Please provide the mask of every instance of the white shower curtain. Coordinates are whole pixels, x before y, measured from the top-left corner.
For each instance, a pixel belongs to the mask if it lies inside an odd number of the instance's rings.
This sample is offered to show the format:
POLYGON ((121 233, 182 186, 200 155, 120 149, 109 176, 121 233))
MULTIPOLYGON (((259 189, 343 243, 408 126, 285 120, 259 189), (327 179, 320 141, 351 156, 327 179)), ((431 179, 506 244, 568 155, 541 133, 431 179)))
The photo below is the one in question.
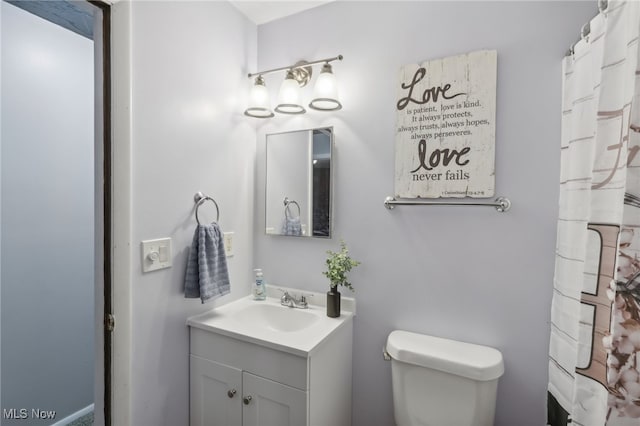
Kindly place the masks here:
POLYGON ((610 1, 606 10, 591 21, 589 37, 577 44, 573 55, 564 58, 560 200, 553 299, 552 303, 549 372, 548 423, 553 426, 578 425, 592 426, 611 425, 640 425, 640 132, 640 73, 638 61, 638 38, 640 31, 640 3, 636 1, 610 1))

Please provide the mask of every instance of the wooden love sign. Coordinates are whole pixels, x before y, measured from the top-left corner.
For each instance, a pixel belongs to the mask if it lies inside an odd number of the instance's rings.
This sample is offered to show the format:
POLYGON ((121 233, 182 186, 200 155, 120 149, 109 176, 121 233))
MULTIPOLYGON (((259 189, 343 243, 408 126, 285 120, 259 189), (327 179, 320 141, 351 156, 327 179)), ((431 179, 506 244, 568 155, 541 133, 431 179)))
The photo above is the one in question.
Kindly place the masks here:
POLYGON ((395 196, 399 198, 412 198, 467 197, 481 198, 495 196, 495 120, 497 65, 497 52, 493 50, 484 50, 401 67, 396 106, 397 116, 395 147, 395 196))

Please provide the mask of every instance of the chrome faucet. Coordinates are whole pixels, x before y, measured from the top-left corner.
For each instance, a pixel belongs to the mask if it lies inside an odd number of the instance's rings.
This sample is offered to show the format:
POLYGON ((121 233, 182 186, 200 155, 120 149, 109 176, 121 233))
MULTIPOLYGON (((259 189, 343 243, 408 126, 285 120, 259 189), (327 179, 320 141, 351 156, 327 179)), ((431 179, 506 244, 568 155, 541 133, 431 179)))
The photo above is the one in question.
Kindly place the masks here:
POLYGON ((293 308, 308 309, 308 304, 304 295, 303 294, 298 301, 294 296, 290 295, 287 291, 282 290, 283 294, 281 298, 281 305, 293 308))

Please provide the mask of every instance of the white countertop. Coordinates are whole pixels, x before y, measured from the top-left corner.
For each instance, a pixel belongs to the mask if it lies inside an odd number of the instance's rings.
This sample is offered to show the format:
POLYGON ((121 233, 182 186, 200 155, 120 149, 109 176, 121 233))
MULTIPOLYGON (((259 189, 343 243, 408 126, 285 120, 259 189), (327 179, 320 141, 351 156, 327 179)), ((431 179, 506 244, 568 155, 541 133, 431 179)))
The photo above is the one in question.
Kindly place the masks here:
MULTIPOLYGON (((309 304, 308 309, 291 308, 280 305, 280 298, 268 297, 263 301, 255 301, 252 296, 248 296, 199 315, 188 318, 187 322, 188 326, 224 335, 248 342, 302 356, 308 356, 333 332, 353 319, 354 314, 350 311, 346 310, 356 306, 354 300, 349 298, 343 298, 343 307, 340 318, 330 318, 326 316, 326 307, 322 306, 309 304), (256 324, 255 318, 247 319, 255 311, 274 312, 284 319, 291 312, 292 328, 296 328, 295 321, 299 319, 309 320, 310 324, 301 330, 283 331, 270 327, 266 320, 261 324, 256 324), (265 307, 255 309, 259 306, 265 307)), ((325 295, 315 293, 313 299, 322 302, 325 295)), ((310 292, 287 289, 296 294, 310 294, 310 292)), ((274 291, 268 291, 267 295, 273 295, 274 291)))

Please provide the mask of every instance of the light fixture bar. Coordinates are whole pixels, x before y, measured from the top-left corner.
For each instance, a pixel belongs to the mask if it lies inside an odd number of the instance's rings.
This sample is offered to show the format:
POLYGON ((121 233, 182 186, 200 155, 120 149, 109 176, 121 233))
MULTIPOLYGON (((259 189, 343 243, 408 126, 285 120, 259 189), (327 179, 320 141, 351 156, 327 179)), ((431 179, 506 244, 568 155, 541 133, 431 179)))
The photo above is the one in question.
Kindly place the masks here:
POLYGON ((343 60, 343 55, 338 55, 338 56, 330 58, 318 60, 310 62, 306 62, 302 64, 294 65, 272 69, 260 72, 250 73, 248 74, 248 78, 251 78, 255 76, 269 74, 280 71, 289 70, 306 67, 312 65, 322 63, 329 63, 338 60, 343 60))

